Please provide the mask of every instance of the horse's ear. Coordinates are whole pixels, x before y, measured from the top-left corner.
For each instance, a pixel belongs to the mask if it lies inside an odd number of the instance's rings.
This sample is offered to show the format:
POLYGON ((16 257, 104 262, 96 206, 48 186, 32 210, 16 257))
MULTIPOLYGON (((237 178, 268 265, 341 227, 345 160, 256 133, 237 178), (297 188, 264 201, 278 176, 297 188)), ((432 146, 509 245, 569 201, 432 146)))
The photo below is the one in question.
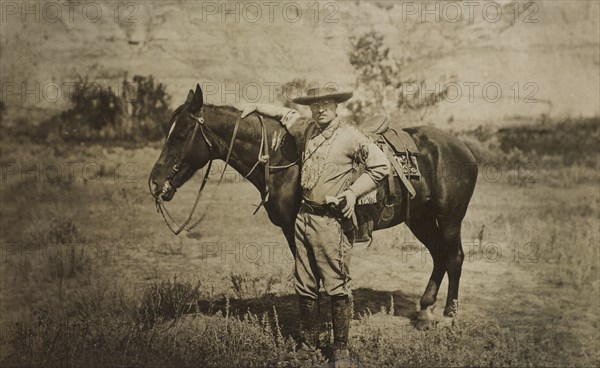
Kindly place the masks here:
POLYGON ((203 104, 203 95, 202 90, 199 84, 197 84, 195 92, 193 94, 192 100, 190 106, 190 111, 193 112, 197 112, 202 108, 203 104))
POLYGON ((194 95, 194 91, 190 89, 186 100, 186 103, 191 103, 193 101, 194 95))

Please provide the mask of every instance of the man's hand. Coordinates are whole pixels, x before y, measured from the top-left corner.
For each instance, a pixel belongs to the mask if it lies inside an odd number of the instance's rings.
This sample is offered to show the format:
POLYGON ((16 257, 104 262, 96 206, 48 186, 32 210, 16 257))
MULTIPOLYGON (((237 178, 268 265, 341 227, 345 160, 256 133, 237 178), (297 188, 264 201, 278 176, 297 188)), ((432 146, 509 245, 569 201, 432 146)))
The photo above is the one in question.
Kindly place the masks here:
POLYGON ((341 193, 340 196, 337 198, 341 200, 345 198, 346 200, 346 205, 342 210, 343 215, 347 218, 351 218, 354 214, 355 205, 356 203, 357 197, 356 193, 352 190, 348 189, 341 193))
POLYGON ((269 116, 281 121, 286 114, 296 111, 282 106, 273 105, 269 104, 249 104, 244 107, 241 117, 242 118, 246 117, 252 113, 257 112, 263 115, 269 116))

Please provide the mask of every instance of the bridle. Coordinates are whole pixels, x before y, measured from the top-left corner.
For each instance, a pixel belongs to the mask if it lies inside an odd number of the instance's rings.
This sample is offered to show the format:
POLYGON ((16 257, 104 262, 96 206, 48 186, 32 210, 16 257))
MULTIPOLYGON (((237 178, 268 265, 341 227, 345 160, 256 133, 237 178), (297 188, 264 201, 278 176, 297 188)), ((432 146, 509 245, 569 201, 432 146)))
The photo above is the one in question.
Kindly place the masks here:
MULTIPOLYGON (((204 212, 199 219, 190 225, 191 221, 196 209, 207 181, 212 165, 214 154, 214 149, 206 134, 204 128, 209 129, 205 124, 204 111, 203 107, 200 111, 200 116, 186 111, 182 112, 195 122, 191 137, 187 142, 181 158, 179 162, 173 166, 172 172, 166 179, 161 192, 155 199, 155 204, 158 212, 160 212, 169 229, 176 235, 180 234, 183 231, 189 231, 198 226, 208 212, 208 207, 204 212), (170 189, 170 181, 177 173, 187 155, 192 151, 193 144, 199 128, 210 153, 211 158, 201 183, 194 203, 189 215, 182 225, 178 225, 166 208, 161 198, 165 191, 170 189), (175 229, 171 224, 175 225, 175 229)), ((258 157, 256 162, 243 178, 248 178, 261 163, 265 166, 264 174, 265 188, 265 194, 253 214, 256 214, 261 207, 268 201, 270 192, 269 189, 270 169, 285 169, 293 166, 300 160, 296 160, 290 164, 273 166, 269 164, 270 159, 267 139, 267 133, 265 124, 261 115, 257 113, 261 126, 261 142, 259 148, 258 157)), ((222 182, 233 151, 233 147, 237 136, 241 119, 241 114, 236 121, 231 139, 229 143, 224 167, 216 187, 211 196, 209 203, 211 203, 219 187, 222 182)))

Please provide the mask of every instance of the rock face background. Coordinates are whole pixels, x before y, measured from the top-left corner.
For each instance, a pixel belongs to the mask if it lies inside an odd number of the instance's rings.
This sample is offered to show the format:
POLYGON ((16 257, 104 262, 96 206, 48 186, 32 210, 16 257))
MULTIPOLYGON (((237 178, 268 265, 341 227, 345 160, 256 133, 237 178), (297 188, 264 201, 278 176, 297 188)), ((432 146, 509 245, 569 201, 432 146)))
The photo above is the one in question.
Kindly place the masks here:
POLYGON ((3 2, 0 30, 0 81, 2 85, 2 99, 7 105, 8 120, 28 116, 35 120, 68 106, 69 83, 84 75, 99 83, 117 83, 126 75, 151 75, 167 85, 174 107, 182 102, 188 90, 199 82, 209 89, 207 102, 236 105, 257 100, 265 102, 273 101, 272 92, 281 94, 281 86, 297 77, 320 83, 333 82, 341 86, 356 87, 356 75, 348 59, 351 38, 372 30, 383 33, 392 55, 406 59, 406 77, 425 78, 432 87, 454 81, 450 100, 444 101, 426 118, 426 123, 464 128, 488 123, 506 125, 518 118, 530 118, 545 114, 552 116, 598 114, 600 69, 599 42, 599 3, 595 1, 538 1, 525 10, 526 2, 504 1, 490 4, 477 2, 449 5, 437 2, 298 2, 286 3, 250 2, 150 1, 128 3, 100 2, 73 4, 50 2, 3 2), (463 17, 453 23, 459 11, 463 17))
MULTIPOLYGON (((299 320, 293 282, 294 262, 287 241, 263 209, 252 215, 261 198, 256 188, 230 167, 220 188, 216 186, 223 164, 216 161, 195 218, 205 218, 199 227, 176 238, 167 228, 146 185, 164 140, 150 140, 150 128, 161 134, 159 122, 132 114, 121 121, 102 118, 114 111, 91 97, 76 111, 69 103, 69 87, 80 78, 117 89, 124 77, 149 76, 166 84, 173 108, 183 102, 189 89, 201 82, 209 103, 238 105, 258 99, 263 102, 286 103, 280 86, 297 79, 355 88, 355 102, 366 99, 360 91, 378 79, 361 81, 350 61, 352 38, 374 31, 382 35, 393 61, 403 60, 401 80, 427 80, 431 92, 437 84, 455 83, 449 96, 417 120, 404 110, 395 111, 395 125, 434 124, 462 139, 477 157, 480 168, 476 188, 461 230, 464 254, 458 317, 453 324, 440 324, 426 332, 415 329, 418 304, 434 265, 429 254, 405 225, 375 232, 373 244, 355 244, 351 264, 355 312, 350 333, 352 354, 363 367, 450 366, 600 366, 598 301, 600 297, 599 263, 600 254, 598 169, 599 123, 599 0, 498 1, 330 2, 211 1, 111 0, 0 1, 0 367, 97 367, 118 366, 149 367, 298 366, 295 351, 299 320), (459 8, 464 19, 452 22, 459 8)), ((205 168, 179 190, 167 207, 179 224, 190 214, 205 168)), ((472 173, 472 167, 453 162, 434 174, 442 180, 459 180, 472 173)), ((328 313, 321 313, 320 329, 326 358, 332 350, 328 313)), ((442 318, 448 278, 443 279, 435 316, 442 318)))

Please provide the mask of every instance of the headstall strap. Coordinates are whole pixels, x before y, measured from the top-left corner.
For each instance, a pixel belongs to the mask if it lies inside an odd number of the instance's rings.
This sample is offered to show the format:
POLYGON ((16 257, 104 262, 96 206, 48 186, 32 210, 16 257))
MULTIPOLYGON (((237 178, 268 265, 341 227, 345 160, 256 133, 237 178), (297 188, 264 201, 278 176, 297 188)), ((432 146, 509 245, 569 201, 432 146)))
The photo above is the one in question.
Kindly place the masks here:
MULTIPOLYGON (((203 190, 208 180, 209 173, 212 166, 212 160, 210 160, 206 171, 191 211, 189 215, 182 225, 178 224, 168 211, 165 205, 158 198, 156 201, 157 210, 160 212, 165 222, 171 231, 176 235, 180 233, 184 230, 188 231, 197 225, 199 221, 187 229, 187 226, 190 222, 198 204, 203 190), (167 222, 167 216, 178 229, 174 229, 168 221, 167 222)), ((194 127, 192 135, 187 143, 183 156, 184 157, 191 151, 196 134, 197 134, 198 126, 200 126, 201 132, 209 149, 212 150, 212 145, 208 139, 203 129, 204 121, 204 117, 187 112, 187 115, 195 121, 194 127)), ((173 168, 174 173, 179 171, 180 165, 176 164, 173 168)))
POLYGON ((263 120, 262 116, 258 115, 261 123, 261 134, 263 138, 264 136, 263 153, 261 159, 264 159, 264 169, 265 191, 265 196, 263 202, 262 200, 263 205, 268 201, 270 192, 269 191, 270 172, 269 163, 270 159, 269 152, 269 145, 267 139, 267 134, 266 127, 263 120))

